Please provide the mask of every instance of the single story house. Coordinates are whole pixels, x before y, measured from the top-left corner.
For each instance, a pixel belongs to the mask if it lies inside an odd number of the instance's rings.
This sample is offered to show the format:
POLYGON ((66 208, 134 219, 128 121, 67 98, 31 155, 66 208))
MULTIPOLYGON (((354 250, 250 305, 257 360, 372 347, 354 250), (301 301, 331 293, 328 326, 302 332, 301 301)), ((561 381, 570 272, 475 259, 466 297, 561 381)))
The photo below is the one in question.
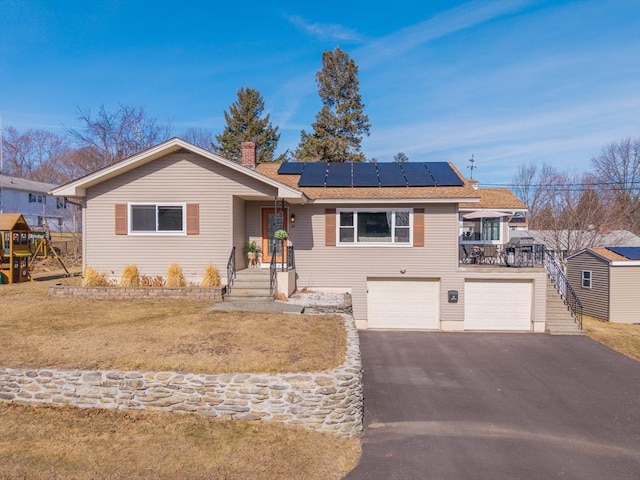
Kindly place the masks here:
POLYGON ((640 323, 640 247, 591 247, 569 256, 566 260, 567 279, 583 305, 583 313, 599 319, 619 323, 640 323))
POLYGON ((255 163, 255 144, 247 142, 242 145, 242 162, 235 163, 180 139, 175 138, 53 190, 54 195, 76 197, 83 206, 83 263, 116 278, 127 264, 135 264, 144 275, 164 275, 169 264, 180 264, 187 278, 198 282, 208 264, 216 265, 224 277, 231 255, 238 269, 249 266, 242 250, 248 239, 257 239, 262 245, 261 266, 268 267, 275 254, 275 262, 283 262, 280 249, 272 249, 274 230, 285 229, 290 237, 284 242, 295 251, 295 276, 298 288, 351 292, 354 317, 360 328, 424 329, 458 331, 473 330, 545 331, 546 275, 542 269, 471 269, 459 264, 459 205, 480 202, 480 195, 452 164, 441 162, 419 163, 255 163))
POLYGON ((590 247, 627 246, 640 246, 640 237, 627 230, 611 230, 603 228, 594 228, 589 230, 542 230, 512 231, 511 237, 529 237, 533 238, 536 244, 540 244, 545 246, 547 250, 554 252, 557 258, 562 260, 571 255, 590 247))

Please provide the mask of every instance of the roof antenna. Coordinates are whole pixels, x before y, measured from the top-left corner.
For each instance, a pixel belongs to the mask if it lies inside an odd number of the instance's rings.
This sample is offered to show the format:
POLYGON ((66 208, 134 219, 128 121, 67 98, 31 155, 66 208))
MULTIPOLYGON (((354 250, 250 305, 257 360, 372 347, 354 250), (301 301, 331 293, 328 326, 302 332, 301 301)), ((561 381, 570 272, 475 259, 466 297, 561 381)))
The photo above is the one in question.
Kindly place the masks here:
POLYGON ((471 164, 466 167, 469 168, 471 171, 470 178, 472 181, 473 177, 473 170, 477 168, 478 167, 474 165, 475 161, 474 156, 472 153, 472 157, 467 161, 471 164))

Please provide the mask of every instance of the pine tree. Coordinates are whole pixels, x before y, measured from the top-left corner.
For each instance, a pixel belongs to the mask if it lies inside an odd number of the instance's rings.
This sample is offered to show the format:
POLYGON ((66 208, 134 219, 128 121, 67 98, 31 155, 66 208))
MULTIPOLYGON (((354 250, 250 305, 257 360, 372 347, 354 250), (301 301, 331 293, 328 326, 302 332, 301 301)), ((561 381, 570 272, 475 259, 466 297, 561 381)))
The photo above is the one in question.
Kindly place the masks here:
POLYGON ((354 61, 344 52, 337 48, 333 51, 325 51, 322 56, 322 68, 316 75, 319 93, 323 106, 316 116, 316 120, 312 125, 313 133, 301 132, 301 141, 294 155, 298 161, 326 161, 331 162, 364 161, 366 157, 360 150, 363 135, 369 135, 370 126, 368 116, 364 114, 364 108, 359 91, 358 68, 354 61))
POLYGON ((407 155, 403 152, 399 152, 392 158, 394 158, 394 162, 399 163, 404 163, 409 161, 409 159, 407 155))
POLYGON ((280 136, 278 128, 271 125, 269 113, 262 117, 264 106, 264 100, 257 90, 249 88, 240 88, 237 93, 238 99, 229 107, 229 112, 225 111, 224 116, 227 123, 222 133, 214 138, 218 143, 216 150, 221 156, 234 161, 240 161, 241 155, 241 143, 247 141, 256 142, 257 163, 274 162, 274 155, 280 136))

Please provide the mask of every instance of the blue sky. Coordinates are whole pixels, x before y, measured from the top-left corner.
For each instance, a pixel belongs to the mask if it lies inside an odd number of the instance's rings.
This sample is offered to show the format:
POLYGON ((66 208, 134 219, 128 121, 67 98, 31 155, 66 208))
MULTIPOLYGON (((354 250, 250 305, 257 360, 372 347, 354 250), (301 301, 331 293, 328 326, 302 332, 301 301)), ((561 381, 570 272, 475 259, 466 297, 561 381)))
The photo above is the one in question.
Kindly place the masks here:
POLYGON ((109 0, 0 0, 0 114, 3 127, 48 129, 60 133, 78 127, 77 108, 96 110, 102 105, 111 110, 120 103, 145 107, 149 115, 171 123, 176 136, 189 127, 208 128, 219 134, 224 126, 223 112, 235 99, 240 86, 258 89, 281 136, 278 153, 297 147, 302 129, 308 130, 320 106, 314 74, 321 68, 321 52, 340 46, 359 66, 360 91, 371 123, 371 135, 362 141, 365 155, 389 162, 401 150, 413 161, 452 161, 468 176, 468 158, 475 156, 475 176, 483 185, 508 184, 522 163, 545 162, 570 171, 585 171, 604 145, 622 138, 640 136, 640 0, 552 1, 406 1, 241 2, 109 0))

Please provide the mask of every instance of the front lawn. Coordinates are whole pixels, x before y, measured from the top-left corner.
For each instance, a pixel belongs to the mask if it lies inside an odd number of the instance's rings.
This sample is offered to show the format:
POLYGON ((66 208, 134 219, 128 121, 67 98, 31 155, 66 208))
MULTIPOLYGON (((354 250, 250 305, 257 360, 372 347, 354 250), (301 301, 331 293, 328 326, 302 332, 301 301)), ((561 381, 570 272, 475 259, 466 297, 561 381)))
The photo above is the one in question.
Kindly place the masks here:
POLYGON ((91 409, 36 407, 0 402, 0 479, 62 480, 81 479, 215 479, 237 480, 252 479, 340 479, 357 464, 360 453, 360 445, 358 439, 343 439, 273 424, 214 420, 200 416, 130 411, 126 412, 91 409))
POLYGON ((604 322, 588 316, 583 316, 583 327, 587 336, 618 352, 636 360, 640 361, 640 325, 618 323, 604 322))
POLYGON ((75 369, 176 371, 198 373, 259 372, 269 373, 324 370, 334 368, 343 362, 346 349, 346 337, 342 318, 330 315, 314 316, 284 314, 207 311, 208 302, 187 300, 99 300, 56 298, 46 295, 47 287, 58 280, 0 285, 0 366, 9 367, 75 369))

